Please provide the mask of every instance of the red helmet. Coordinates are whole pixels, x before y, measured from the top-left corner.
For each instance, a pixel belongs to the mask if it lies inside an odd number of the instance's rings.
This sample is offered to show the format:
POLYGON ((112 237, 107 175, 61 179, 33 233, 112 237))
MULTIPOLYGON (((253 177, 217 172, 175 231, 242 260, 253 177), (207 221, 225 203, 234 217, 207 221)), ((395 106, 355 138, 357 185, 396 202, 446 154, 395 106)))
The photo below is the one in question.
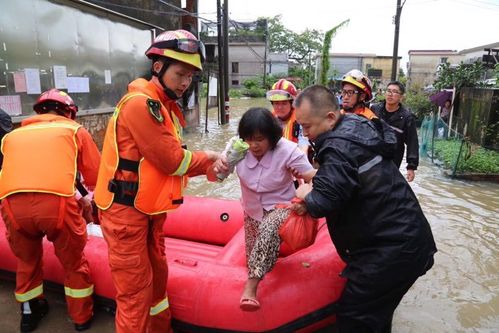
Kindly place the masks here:
POLYGON ((293 101, 297 95, 297 90, 293 83, 284 79, 280 79, 272 86, 271 90, 267 91, 266 98, 272 102, 277 101, 282 101, 289 100, 293 101))
POLYGON ((202 71, 202 64, 205 59, 205 49, 204 44, 200 41, 191 33, 185 30, 181 30, 170 31, 166 31, 158 35, 154 40, 151 45, 145 53, 147 57, 151 59, 157 56, 171 58, 190 65, 202 71))
POLYGON ((43 92, 39 97, 36 102, 33 106, 34 111, 39 114, 46 113, 50 111, 55 111, 58 113, 63 113, 64 117, 68 113, 70 114, 70 118, 74 119, 78 110, 78 108, 75 104, 71 97, 66 93, 57 89, 50 89, 50 90, 43 92))
POLYGON ((363 74, 360 70, 354 69, 344 75, 341 82, 342 86, 346 83, 351 84, 359 88, 362 92, 366 94, 366 103, 372 99, 372 89, 371 82, 368 77, 363 74))

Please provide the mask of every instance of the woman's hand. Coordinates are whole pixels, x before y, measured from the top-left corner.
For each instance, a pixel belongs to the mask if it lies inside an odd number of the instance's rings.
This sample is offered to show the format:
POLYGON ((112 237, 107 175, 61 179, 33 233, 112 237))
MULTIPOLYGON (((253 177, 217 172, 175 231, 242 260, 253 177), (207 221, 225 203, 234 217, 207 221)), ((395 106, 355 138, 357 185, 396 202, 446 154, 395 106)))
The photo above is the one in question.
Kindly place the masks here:
POLYGON ((217 175, 221 174, 225 174, 229 172, 229 168, 227 160, 223 155, 221 159, 217 159, 208 169, 206 173, 206 174, 208 181, 213 182, 219 181, 222 180, 217 177, 217 175))
POLYGON ((311 192, 313 188, 312 184, 308 183, 303 183, 305 184, 300 185, 296 190, 295 196, 301 199, 304 199, 307 194, 311 192))

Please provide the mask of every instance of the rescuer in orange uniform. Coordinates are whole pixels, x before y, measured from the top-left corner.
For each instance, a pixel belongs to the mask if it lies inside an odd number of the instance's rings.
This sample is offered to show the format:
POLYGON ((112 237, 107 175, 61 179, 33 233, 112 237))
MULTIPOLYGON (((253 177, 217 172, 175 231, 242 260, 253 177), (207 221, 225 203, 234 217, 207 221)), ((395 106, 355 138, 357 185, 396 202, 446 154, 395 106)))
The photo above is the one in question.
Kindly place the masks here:
POLYGON ((341 94, 342 98, 342 111, 348 113, 354 113, 371 120, 377 118, 378 118, 373 111, 369 109, 366 105, 373 98, 371 82, 368 77, 364 75, 361 71, 354 69, 344 75, 341 82, 342 88, 341 94))
MULTIPOLYGON (((184 119, 176 102, 188 88, 195 72, 201 70, 204 57, 204 45, 192 34, 184 30, 162 32, 156 38, 145 54, 152 60, 152 78, 148 81, 144 79, 137 79, 129 84, 128 93, 120 100, 109 123, 104 142, 97 186, 95 192, 95 201, 101 212, 101 226, 109 248, 109 261, 116 290, 117 311, 115 321, 116 333, 126 332, 137 333, 171 332, 171 317, 166 289, 168 273, 165 253, 163 229, 167 211, 177 208, 183 201, 182 193, 188 176, 206 174, 208 169, 218 171, 213 162, 222 156, 214 152, 191 152, 182 145, 181 135, 184 119)), ((212 172, 213 180, 217 177, 212 172)))
POLYGON ((308 140, 303 136, 301 128, 296 119, 295 114, 295 110, 293 106, 293 102, 298 93, 296 88, 293 83, 284 79, 278 80, 266 94, 267 98, 271 103, 273 108, 272 113, 277 119, 283 129, 283 137, 298 144, 299 147, 306 152, 308 145, 308 140))
POLYGON ((48 303, 44 297, 43 288, 42 256, 43 252, 42 241, 44 236, 54 244, 55 252, 65 271, 64 284, 68 311, 77 331, 89 329, 93 313, 93 284, 89 274, 89 267, 83 252, 87 239, 86 224, 82 214, 91 209, 90 201, 86 197, 76 200, 75 195, 77 173, 81 172, 88 187, 96 185, 100 154, 89 132, 74 120, 78 108, 68 94, 55 89, 42 93, 33 107, 38 114, 23 121, 20 127, 5 136, 2 142, 2 151, 4 155, 3 167, 0 178, 0 195, 2 216, 6 224, 7 236, 10 246, 17 259, 17 268, 15 298, 21 305, 21 333, 35 330, 40 320, 48 311, 48 303))

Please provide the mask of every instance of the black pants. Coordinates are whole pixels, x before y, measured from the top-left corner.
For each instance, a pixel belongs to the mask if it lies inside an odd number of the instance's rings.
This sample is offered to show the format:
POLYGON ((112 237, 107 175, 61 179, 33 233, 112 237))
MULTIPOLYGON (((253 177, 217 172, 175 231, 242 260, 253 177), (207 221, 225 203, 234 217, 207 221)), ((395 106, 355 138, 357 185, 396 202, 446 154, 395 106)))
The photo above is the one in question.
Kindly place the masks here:
POLYGON ((419 277, 425 273, 433 264, 433 256, 419 262, 402 260, 396 263, 388 264, 379 263, 380 266, 376 269, 376 265, 366 265, 358 271, 346 269, 347 282, 339 302, 339 307, 337 315, 337 327, 339 333, 391 333, 393 313, 405 294, 419 277))

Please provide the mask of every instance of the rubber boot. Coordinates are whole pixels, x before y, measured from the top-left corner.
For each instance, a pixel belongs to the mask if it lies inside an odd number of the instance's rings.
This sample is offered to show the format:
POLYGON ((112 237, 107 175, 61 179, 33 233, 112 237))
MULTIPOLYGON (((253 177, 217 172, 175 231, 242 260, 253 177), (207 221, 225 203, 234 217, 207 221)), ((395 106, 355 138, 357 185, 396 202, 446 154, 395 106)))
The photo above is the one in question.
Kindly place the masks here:
POLYGON ((47 314, 49 309, 48 302, 44 299, 33 299, 29 301, 21 303, 21 319, 20 326, 21 332, 30 332, 36 329, 41 319, 47 314))
POLYGON ((83 331, 89 329, 91 326, 92 318, 89 319, 89 320, 82 324, 80 324, 74 323, 75 330, 78 331, 83 331))

